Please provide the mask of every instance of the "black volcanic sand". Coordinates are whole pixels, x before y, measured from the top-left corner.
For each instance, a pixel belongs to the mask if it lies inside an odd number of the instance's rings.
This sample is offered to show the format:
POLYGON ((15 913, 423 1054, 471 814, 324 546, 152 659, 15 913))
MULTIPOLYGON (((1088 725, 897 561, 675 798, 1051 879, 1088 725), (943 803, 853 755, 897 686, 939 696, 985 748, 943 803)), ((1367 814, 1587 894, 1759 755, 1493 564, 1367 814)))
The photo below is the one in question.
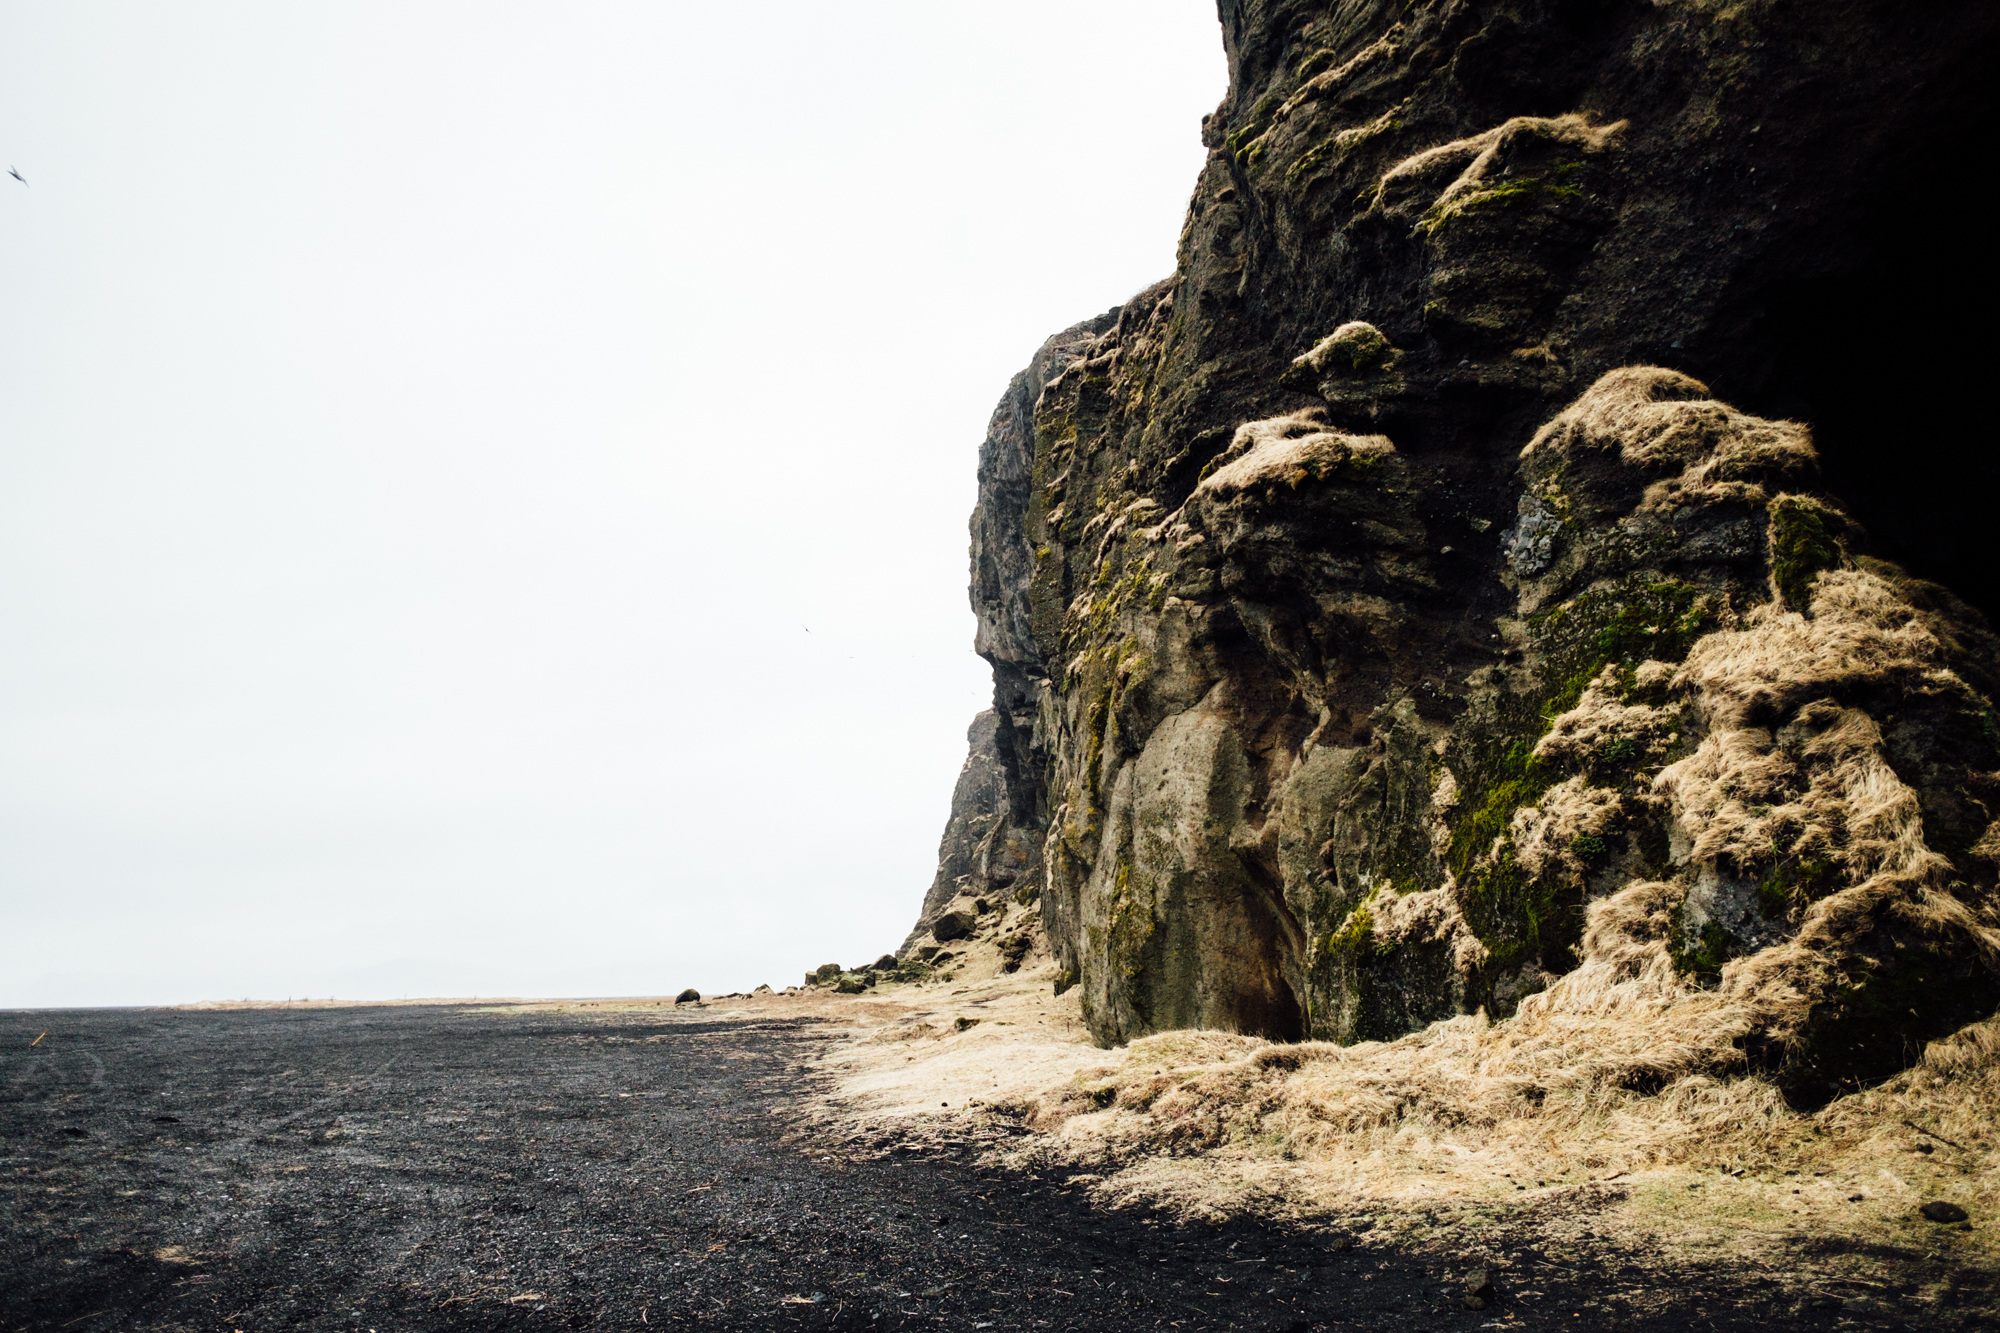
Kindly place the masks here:
POLYGON ((1074 1184, 978 1167, 970 1141, 884 1151, 804 1135, 795 1106, 819 1088, 807 1066, 828 1035, 801 1020, 716 1020, 711 1013, 508 1013, 442 1006, 205 1012, 81 1011, 0 1014, 0 1143, 6 1174, 0 1328, 73 1331, 660 1327, 905 1329, 1706 1328, 1857 1327, 1851 1313, 1812 1310, 1742 1270, 1677 1273, 1580 1267, 1517 1255, 1490 1310, 1471 1311, 1434 1260, 1324 1230, 1179 1225, 1164 1215, 1101 1210, 1074 1184), (1622 1303, 1642 1278, 1644 1310, 1622 1303))

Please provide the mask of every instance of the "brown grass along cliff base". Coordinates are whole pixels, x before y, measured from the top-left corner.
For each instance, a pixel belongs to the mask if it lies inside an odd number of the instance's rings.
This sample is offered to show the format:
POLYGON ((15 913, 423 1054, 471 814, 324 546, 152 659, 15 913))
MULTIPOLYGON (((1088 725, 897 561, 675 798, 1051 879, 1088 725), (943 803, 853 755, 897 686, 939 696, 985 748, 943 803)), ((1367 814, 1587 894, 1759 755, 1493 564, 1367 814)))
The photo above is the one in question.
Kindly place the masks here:
MULTIPOLYGON (((1649 1003, 1628 993, 1626 1009, 1560 1015, 1544 1004, 1502 1023, 1461 1017, 1393 1042, 1283 1044, 1212 1032, 1165 1032, 1108 1052, 1091 1047, 1072 996, 1050 997, 1053 966, 957 985, 895 986, 871 996, 809 1001, 850 1026, 821 1066, 834 1079, 816 1114, 824 1131, 865 1146, 971 1145, 995 1164, 1042 1176, 1060 1172, 1113 1208, 1143 1207, 1192 1221, 1248 1214, 1324 1230, 1333 1244, 1385 1244, 1510 1269, 1517 1286, 1533 1262, 1634 1264, 1665 1270, 1687 1263, 1778 1274, 1802 1300, 1837 1300, 1852 1313, 1882 1298, 1975 1311, 1995 1305, 1988 1280, 2000 1268, 1995 1109, 2000 1107, 2000 1027, 1983 1025, 1936 1044, 1906 1073, 1811 1112, 1791 1111, 1768 1076, 1683 1073, 1650 1092, 1605 1080, 1604 1040, 1649 1003), (1947 1202, 1970 1215, 1966 1224, 1930 1221, 1921 1208, 1947 1202)), ((1714 1040, 1671 1004, 1656 1004, 1644 1029, 1695 1053, 1714 1040)))

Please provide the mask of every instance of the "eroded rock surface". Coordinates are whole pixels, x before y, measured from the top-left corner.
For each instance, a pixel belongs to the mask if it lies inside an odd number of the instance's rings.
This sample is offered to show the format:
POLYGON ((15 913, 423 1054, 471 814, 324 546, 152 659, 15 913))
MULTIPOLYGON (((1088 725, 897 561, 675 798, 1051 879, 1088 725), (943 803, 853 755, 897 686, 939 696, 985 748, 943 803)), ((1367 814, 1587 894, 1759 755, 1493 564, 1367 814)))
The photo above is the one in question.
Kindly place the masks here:
POLYGON ((1978 535, 1996 464, 1977 447, 1976 351, 1917 338, 1997 285, 1947 181, 1992 126, 1997 14, 1977 6, 1734 4, 1223 3, 1231 92, 1202 129, 1208 149, 1172 277, 1046 343, 1003 399, 981 454, 971 598, 995 681, 919 933, 961 892, 1038 893, 1048 938, 1102 1043, 1180 1026, 1356 1042, 1481 1009, 1497 1019, 1585 966, 1615 985, 1646 975, 1655 999, 1731 997, 1740 1059, 1780 1070, 1790 1094, 1810 1101, 1878 1077, 1999 1003, 2000 730, 1993 709, 1995 571, 1978 535), (1935 256, 1958 241, 1965 259, 1947 274, 1935 256))

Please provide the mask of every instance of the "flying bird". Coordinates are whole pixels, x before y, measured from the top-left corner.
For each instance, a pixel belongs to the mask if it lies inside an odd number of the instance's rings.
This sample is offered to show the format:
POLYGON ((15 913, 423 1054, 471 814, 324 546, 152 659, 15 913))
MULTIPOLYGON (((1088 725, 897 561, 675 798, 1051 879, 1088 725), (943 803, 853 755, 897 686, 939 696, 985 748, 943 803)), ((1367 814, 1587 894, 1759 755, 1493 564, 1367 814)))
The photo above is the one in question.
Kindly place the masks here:
POLYGON ((20 182, 25 186, 28 184, 18 170, 10 165, 9 175, 20 182))

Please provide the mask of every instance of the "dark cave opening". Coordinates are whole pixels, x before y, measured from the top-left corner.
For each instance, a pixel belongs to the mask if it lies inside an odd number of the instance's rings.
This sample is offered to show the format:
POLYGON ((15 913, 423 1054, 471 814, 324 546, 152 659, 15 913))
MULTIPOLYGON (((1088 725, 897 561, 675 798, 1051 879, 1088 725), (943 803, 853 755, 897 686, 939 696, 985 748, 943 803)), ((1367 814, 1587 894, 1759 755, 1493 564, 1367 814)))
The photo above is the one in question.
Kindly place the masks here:
POLYGON ((1767 295, 1751 341, 1766 357, 1758 383, 1730 385, 1727 371, 1718 367, 1712 382, 1749 411, 1808 422, 1822 457, 1821 486, 1868 530, 1867 553, 1896 562, 1917 577, 1943 584, 2000 625, 2000 561, 1994 554, 1994 507, 2000 503, 2000 437, 1986 395, 1996 376, 1995 300, 2000 296, 2000 257, 1985 210, 1967 196, 1963 168, 2000 127, 2000 104, 1990 101, 1978 113, 1950 120, 1952 130, 1906 158, 1876 209, 1856 230, 1855 260, 1818 277, 1779 288, 1767 295))
POLYGON ((1259 986, 1240 988, 1237 1000, 1239 1032, 1278 1042, 1295 1042, 1309 1039, 1304 960, 1305 934, 1285 902, 1279 882, 1264 868, 1247 860, 1244 866, 1252 891, 1244 905, 1249 935, 1262 937, 1262 957, 1276 961, 1275 975, 1259 986))

